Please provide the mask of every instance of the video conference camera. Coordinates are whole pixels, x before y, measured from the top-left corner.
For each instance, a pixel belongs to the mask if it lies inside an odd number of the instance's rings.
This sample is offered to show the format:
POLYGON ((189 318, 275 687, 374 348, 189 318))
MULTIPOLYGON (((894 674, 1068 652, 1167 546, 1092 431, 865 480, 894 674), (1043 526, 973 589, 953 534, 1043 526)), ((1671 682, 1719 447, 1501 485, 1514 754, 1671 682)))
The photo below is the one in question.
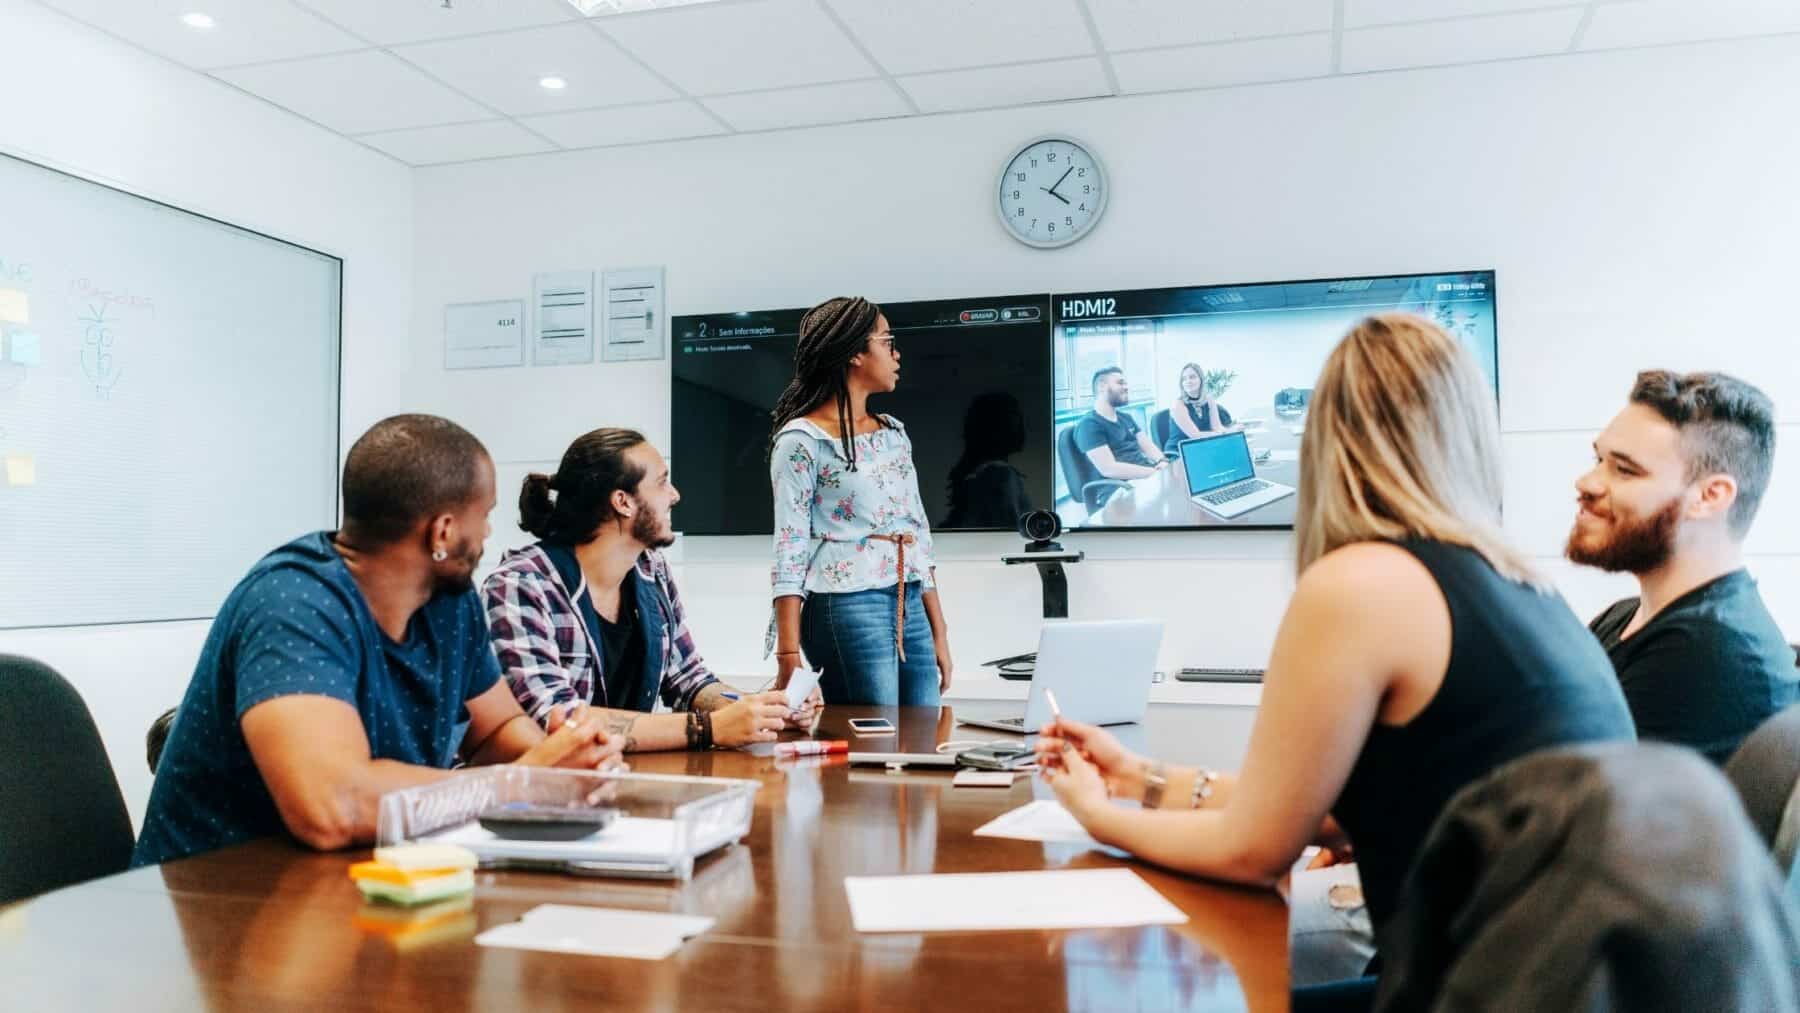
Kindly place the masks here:
POLYGON ((1028 542, 1023 553, 1002 555, 1001 562, 1010 565, 1030 563, 1037 566, 1042 586, 1042 614, 1044 618, 1066 618, 1068 614, 1068 599, 1067 580, 1062 564, 1081 562, 1085 557, 1085 552, 1065 550, 1055 539, 1063 532, 1060 517, 1050 510, 1034 510, 1021 515, 1018 525, 1019 534, 1028 542))

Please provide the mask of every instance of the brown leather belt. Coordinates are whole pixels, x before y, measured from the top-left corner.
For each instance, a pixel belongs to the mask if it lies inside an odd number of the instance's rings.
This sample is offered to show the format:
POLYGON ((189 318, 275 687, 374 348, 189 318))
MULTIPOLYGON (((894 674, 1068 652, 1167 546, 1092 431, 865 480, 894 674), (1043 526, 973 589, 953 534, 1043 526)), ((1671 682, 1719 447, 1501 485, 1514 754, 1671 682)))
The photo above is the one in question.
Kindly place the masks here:
POLYGON ((897 533, 893 534, 872 534, 865 537, 871 540, 880 540, 889 542, 895 545, 897 550, 896 568, 898 577, 896 587, 897 594, 896 613, 896 646, 900 663, 906 661, 904 642, 906 615, 906 546, 916 543, 916 536, 910 533, 897 533))

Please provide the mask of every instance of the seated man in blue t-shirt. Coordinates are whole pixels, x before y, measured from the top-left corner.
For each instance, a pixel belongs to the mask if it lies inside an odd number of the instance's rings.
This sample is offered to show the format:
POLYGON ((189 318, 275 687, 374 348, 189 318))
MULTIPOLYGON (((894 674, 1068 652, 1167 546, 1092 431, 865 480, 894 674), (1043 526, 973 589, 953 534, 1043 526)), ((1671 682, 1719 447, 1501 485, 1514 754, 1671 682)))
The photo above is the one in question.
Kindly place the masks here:
POLYGON ((343 529, 306 535, 264 556, 230 594, 215 619, 160 761, 133 865, 163 862, 286 830, 308 846, 330 850, 373 839, 379 799, 384 792, 443 779, 457 760, 475 764, 507 762, 592 768, 613 765, 624 742, 578 706, 552 723, 549 735, 525 715, 500 677, 473 582, 495 500, 494 465, 479 441, 452 422, 429 415, 401 415, 379 422, 352 446, 343 472, 343 529))

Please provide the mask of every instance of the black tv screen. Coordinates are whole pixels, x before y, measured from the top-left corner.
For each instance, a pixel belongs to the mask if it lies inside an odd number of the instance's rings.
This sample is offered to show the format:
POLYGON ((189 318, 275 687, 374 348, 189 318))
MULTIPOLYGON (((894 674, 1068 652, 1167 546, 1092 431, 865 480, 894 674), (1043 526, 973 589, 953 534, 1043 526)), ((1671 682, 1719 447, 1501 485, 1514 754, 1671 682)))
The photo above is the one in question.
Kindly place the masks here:
MULTIPOLYGON (((1051 507, 1052 362, 1050 296, 1039 294, 881 304, 902 358, 898 390, 870 398, 870 410, 897 416, 912 439, 921 492, 934 530, 1014 530, 1019 507, 1051 507)), ((676 529, 688 535, 769 534, 772 530, 772 499, 766 455, 774 404, 791 376, 801 308, 674 317, 672 324, 672 468, 682 499, 673 512, 676 529)))
POLYGON ((1068 529, 1152 529, 1218 527, 1287 528, 1293 525, 1299 476, 1298 451, 1313 384, 1331 349, 1359 319, 1394 310, 1431 319, 1469 348, 1497 390, 1496 299, 1494 271, 1470 272, 1082 293, 1055 296, 1054 507, 1068 529))

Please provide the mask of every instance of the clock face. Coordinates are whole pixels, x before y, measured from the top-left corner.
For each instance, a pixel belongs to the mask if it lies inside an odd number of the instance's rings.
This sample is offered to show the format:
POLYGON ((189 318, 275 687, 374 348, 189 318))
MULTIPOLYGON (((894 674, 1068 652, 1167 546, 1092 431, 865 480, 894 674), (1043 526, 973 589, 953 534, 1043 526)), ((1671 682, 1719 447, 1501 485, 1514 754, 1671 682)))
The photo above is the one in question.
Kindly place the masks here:
POLYGON ((1029 143, 1017 152, 1003 169, 998 190, 998 208, 1002 221, 1015 238, 1034 247, 1059 247, 1085 236, 1100 218, 1108 196, 1104 172, 1098 160, 1080 144, 1061 138, 1043 138, 1029 143))

